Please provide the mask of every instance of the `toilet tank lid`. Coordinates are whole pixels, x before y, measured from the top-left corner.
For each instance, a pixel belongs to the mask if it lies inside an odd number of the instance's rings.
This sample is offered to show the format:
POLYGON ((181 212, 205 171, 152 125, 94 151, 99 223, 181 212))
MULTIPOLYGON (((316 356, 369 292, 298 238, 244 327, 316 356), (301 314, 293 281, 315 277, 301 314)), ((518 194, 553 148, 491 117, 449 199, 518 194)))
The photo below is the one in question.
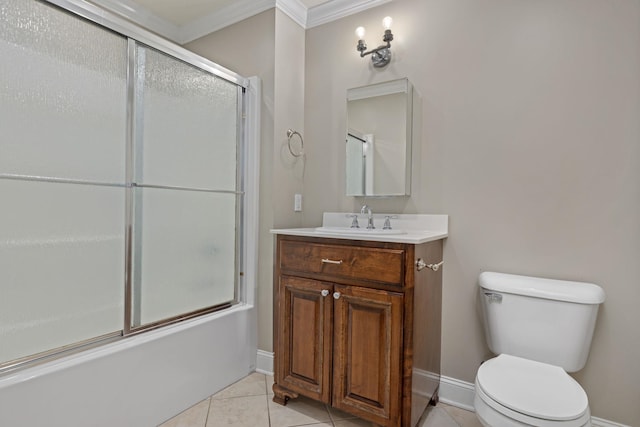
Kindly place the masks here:
POLYGON ((535 297, 539 298, 563 301, 585 304, 599 304, 605 302, 605 292, 601 287, 593 283, 569 281, 534 277, 492 272, 482 272, 479 277, 478 283, 483 289, 493 291, 535 297))

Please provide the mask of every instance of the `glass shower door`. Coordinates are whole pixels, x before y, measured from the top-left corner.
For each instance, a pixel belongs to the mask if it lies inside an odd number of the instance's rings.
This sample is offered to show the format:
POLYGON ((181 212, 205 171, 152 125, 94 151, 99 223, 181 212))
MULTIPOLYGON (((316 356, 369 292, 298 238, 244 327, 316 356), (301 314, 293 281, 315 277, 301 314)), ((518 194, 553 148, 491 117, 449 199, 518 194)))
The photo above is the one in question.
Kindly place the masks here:
POLYGON ((172 56, 39 0, 3 0, 0 16, 0 294, 0 373, 46 357, 228 306, 237 302, 242 263, 243 176, 242 163, 242 81, 202 58, 159 43, 172 56), (230 77, 235 83, 217 76, 230 77))
POLYGON ((135 125, 135 155, 133 179, 133 270, 131 287, 133 296, 130 327, 135 328, 234 302, 236 289, 239 240, 239 221, 242 192, 239 176, 239 88, 233 84, 143 45, 136 45, 135 125))
POLYGON ((84 21, 37 1, 5 0, 2 6, 2 24, 0 30, 0 191, 0 363, 21 358, 112 334, 120 335, 123 328, 124 278, 125 185, 126 83, 127 71, 126 38, 84 21))

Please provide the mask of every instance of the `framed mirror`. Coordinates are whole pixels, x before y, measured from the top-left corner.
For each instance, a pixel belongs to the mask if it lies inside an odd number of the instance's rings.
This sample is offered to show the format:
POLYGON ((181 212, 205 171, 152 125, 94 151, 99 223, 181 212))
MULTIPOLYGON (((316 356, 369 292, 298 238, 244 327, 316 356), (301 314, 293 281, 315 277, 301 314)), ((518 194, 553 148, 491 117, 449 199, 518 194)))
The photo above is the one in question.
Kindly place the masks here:
POLYGON ((410 196, 411 184, 412 119, 413 115, 413 88, 409 80, 405 78, 346 90, 347 92, 346 180, 346 196, 410 196))

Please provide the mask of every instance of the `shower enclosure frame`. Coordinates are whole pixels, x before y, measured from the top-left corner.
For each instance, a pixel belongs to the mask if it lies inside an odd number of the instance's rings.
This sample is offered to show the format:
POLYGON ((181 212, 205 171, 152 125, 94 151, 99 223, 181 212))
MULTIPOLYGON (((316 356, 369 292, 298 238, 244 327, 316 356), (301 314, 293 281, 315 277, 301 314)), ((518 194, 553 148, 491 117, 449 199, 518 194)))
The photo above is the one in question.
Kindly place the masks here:
MULTIPOLYGON (((247 161, 256 163, 255 153, 248 153, 247 138, 252 137, 247 133, 253 133, 257 138, 257 129, 247 129, 248 109, 252 109, 254 116, 259 116, 255 106, 247 105, 245 94, 250 85, 250 80, 147 31, 113 14, 82 0, 40 0, 107 29, 127 38, 127 103, 125 184, 97 182, 71 179, 2 174, 2 179, 13 179, 106 186, 125 187, 126 192, 125 209, 125 278, 124 322, 122 330, 92 338, 4 363, 0 362, 0 374, 72 354, 146 331, 218 311, 236 304, 253 304, 256 265, 243 265, 249 254, 254 258, 257 251, 257 243, 247 245, 246 237, 257 235, 257 214, 247 210, 247 206, 257 210, 257 189, 252 189, 250 193, 246 190, 247 161), (236 177, 236 191, 226 191, 239 196, 236 200, 236 239, 234 299, 230 302, 200 309, 142 325, 134 326, 132 321, 134 289, 132 281, 134 188, 182 189, 178 187, 136 184, 134 179, 135 125, 135 79, 136 65, 135 52, 138 45, 149 47, 183 62, 221 78, 237 86, 236 139, 237 156, 236 177)), ((191 189, 191 191, 209 191, 205 189, 191 189)), ((254 122, 251 126, 256 127, 255 117, 251 117, 254 122)), ((225 191, 211 191, 221 194, 225 191)), ((260 84, 254 80, 254 86, 260 84)))

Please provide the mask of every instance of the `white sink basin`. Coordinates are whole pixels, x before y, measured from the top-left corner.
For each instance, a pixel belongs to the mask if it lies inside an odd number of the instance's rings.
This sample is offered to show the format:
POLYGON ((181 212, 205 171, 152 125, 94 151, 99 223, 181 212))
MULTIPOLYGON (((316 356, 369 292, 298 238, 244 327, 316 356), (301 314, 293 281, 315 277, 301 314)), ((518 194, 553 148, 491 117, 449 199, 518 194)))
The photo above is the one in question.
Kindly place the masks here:
POLYGON ((387 230, 383 229, 350 228, 351 227, 340 227, 324 226, 315 228, 315 231, 322 233, 336 234, 341 235, 365 235, 374 236, 397 235, 407 234, 406 230, 398 229, 391 229, 387 230))
POLYGON ((415 214, 378 214, 373 216, 375 229, 368 230, 364 225, 366 219, 362 217, 360 222, 361 228, 350 228, 353 214, 342 212, 325 212, 323 215, 322 226, 318 227, 283 229, 277 229, 271 230, 272 233, 286 235, 337 239, 358 240, 397 243, 420 244, 448 237, 448 215, 415 214), (388 230, 383 229, 386 216, 390 217, 392 229, 388 230))

